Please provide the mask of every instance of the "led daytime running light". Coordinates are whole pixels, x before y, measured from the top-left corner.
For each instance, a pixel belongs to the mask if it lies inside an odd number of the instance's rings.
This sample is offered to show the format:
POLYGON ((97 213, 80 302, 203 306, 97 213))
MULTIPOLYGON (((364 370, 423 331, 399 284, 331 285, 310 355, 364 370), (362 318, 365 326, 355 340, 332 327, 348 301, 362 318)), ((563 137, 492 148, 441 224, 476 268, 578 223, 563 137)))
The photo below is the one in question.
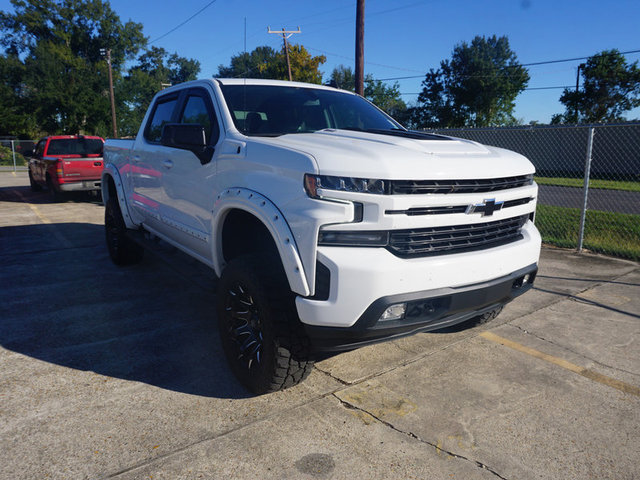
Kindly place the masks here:
POLYGON ((310 196, 314 198, 319 198, 318 189, 359 193, 379 194, 380 195, 384 194, 386 185, 385 181, 380 179, 369 179, 320 175, 316 175, 306 174, 304 180, 305 189, 310 196))

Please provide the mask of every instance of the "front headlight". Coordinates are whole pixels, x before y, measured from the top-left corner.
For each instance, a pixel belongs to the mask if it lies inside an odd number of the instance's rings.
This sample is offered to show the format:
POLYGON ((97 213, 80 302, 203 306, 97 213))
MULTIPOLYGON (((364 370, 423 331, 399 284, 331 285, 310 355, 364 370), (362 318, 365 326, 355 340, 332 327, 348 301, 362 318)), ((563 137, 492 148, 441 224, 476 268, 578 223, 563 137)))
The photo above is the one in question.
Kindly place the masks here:
POLYGON ((384 180, 376 179, 369 179, 320 175, 305 174, 304 181, 304 186, 308 195, 313 198, 321 198, 317 191, 320 189, 327 190, 353 192, 358 193, 385 194, 386 184, 384 180))

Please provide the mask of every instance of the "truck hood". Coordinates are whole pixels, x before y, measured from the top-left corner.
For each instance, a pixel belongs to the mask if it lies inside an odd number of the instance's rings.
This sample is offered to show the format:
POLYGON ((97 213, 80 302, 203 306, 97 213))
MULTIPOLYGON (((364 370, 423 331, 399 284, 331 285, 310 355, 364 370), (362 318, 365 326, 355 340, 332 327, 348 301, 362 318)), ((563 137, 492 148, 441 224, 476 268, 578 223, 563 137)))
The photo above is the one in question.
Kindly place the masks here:
POLYGON ((524 157, 514 152, 484 145, 464 139, 434 136, 433 139, 417 139, 357 131, 325 129, 312 133, 282 135, 278 137, 252 137, 253 140, 306 153, 316 160, 319 171, 308 173, 365 178, 398 179, 457 179, 506 177, 534 173, 534 166, 524 157))

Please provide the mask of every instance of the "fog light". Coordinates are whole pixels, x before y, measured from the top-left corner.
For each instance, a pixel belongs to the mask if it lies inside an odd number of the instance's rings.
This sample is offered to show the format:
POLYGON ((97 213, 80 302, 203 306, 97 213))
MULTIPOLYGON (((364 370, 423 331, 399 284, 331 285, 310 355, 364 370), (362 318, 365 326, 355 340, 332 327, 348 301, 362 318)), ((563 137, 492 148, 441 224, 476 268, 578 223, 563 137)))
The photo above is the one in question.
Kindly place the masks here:
POLYGON ((529 283, 530 278, 530 274, 526 274, 523 278, 523 284, 525 284, 529 283))
POLYGON ((405 314, 407 305, 405 302, 400 304, 396 304, 392 305, 386 309, 380 317, 379 321, 388 321, 402 319, 405 314))

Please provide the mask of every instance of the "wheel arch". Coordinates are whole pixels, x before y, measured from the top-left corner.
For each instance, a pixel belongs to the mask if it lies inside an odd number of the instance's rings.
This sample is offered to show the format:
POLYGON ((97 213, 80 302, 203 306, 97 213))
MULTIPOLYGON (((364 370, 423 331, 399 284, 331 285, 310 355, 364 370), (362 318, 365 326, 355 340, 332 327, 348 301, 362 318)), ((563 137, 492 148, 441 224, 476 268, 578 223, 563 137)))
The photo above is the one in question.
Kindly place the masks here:
POLYGON ((134 230, 137 226, 133 221, 129 212, 129 209, 125 199, 124 187, 119 173, 113 165, 107 164, 104 168, 101 177, 101 192, 103 204, 106 205, 110 198, 117 197, 118 202, 126 227, 134 230))
POLYGON ((304 273, 304 269, 294 236, 285 218, 276 206, 264 196, 254 191, 244 188, 235 188, 226 190, 219 195, 214 206, 212 231, 214 239, 212 257, 214 269, 219 277, 230 260, 243 254, 259 252, 277 253, 292 291, 300 295, 306 296, 310 295, 310 289, 304 273))

